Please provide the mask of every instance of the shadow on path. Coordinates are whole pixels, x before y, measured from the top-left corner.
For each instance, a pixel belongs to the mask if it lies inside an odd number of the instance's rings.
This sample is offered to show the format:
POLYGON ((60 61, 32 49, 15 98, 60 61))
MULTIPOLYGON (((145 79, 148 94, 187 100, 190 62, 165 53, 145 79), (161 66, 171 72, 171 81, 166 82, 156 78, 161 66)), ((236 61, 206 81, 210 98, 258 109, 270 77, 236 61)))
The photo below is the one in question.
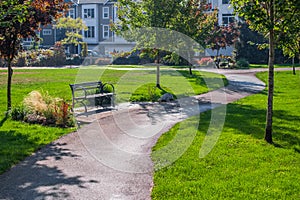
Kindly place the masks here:
POLYGON ((0 175, 0 199, 67 199, 70 195, 67 189, 66 191, 66 186, 71 186, 79 188, 85 188, 85 183, 97 183, 97 181, 92 180, 84 181, 82 176, 68 176, 64 174, 62 170, 55 166, 50 166, 42 163, 46 160, 52 160, 54 161, 63 159, 65 157, 77 157, 77 154, 71 153, 69 149, 63 147, 67 144, 59 143, 48 145, 34 155, 27 158, 22 162, 14 167, 4 174, 0 175))

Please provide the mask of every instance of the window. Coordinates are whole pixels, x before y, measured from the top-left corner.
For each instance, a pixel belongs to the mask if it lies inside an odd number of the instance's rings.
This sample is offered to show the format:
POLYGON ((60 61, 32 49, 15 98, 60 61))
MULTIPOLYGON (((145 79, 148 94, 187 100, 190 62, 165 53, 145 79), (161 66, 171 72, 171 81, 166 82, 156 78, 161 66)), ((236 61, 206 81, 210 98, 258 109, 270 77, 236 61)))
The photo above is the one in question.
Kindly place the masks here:
POLYGON ((52 30, 50 29, 43 29, 43 32, 42 32, 44 36, 48 35, 52 35, 52 30))
POLYGON ((109 26, 107 25, 103 25, 103 38, 109 38, 109 26))
POLYGON ((103 19, 108 19, 109 17, 109 7, 103 7, 103 19))
POLYGON ((67 16, 71 18, 75 18, 75 12, 74 8, 70 8, 68 12, 67 16))
POLYGON ((94 38, 95 36, 95 27, 93 26, 88 26, 88 30, 86 31, 84 31, 84 37, 87 38, 94 38))
POLYGON ((83 15, 84 13, 84 18, 94 18, 95 17, 94 13, 94 9, 84 9, 83 15))
POLYGON ((230 0, 222 0, 222 4, 229 4, 230 2, 230 0))
POLYGON ((33 42, 33 39, 30 37, 26 38, 25 39, 24 37, 23 42, 33 42))
POLYGON ((233 14, 222 14, 222 19, 223 25, 227 25, 234 22, 235 20, 235 18, 233 14))
POLYGON ((26 47, 26 48, 31 46, 33 44, 34 40, 30 37, 31 38, 24 38, 22 41, 22 46, 26 47))

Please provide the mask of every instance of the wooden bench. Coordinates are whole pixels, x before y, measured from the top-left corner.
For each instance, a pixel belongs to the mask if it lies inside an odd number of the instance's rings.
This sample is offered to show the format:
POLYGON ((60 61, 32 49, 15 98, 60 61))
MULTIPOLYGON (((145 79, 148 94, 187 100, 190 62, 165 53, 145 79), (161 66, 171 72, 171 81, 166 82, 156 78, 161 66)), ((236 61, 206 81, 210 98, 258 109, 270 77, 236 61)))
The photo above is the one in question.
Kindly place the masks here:
POLYGON ((74 113, 75 111, 75 107, 78 103, 79 104, 83 105, 86 113, 89 111, 88 107, 100 108, 98 107, 106 108, 110 107, 113 108, 115 107, 114 100, 115 93, 115 89, 113 85, 109 83, 103 83, 100 81, 96 81, 98 82, 88 82, 82 83, 70 84, 70 86, 72 93, 72 109, 74 113))

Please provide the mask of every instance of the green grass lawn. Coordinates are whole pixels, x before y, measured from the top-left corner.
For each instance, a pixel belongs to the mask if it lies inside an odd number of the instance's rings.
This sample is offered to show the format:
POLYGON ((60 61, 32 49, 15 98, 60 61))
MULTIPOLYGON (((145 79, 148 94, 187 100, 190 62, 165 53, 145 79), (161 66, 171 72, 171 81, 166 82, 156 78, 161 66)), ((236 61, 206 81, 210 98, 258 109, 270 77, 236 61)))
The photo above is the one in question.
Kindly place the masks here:
MULTIPOLYGON (((267 96, 266 91, 240 100, 227 106, 227 110, 226 121, 221 135, 216 145, 206 157, 199 159, 199 150, 204 139, 210 122, 211 112, 202 113, 200 116, 199 128, 191 146, 188 149, 176 162, 165 168, 155 171, 154 176, 154 186, 152 194, 152 199, 251 199, 300 199, 300 108, 299 104, 300 94, 300 79, 299 74, 294 76, 289 72, 275 72, 274 120, 273 129, 275 145, 269 145, 263 139, 264 135, 265 117, 267 96)), ((160 165, 159 157, 155 153, 173 139, 177 133, 179 126, 181 130, 178 134, 182 133, 186 134, 190 131, 190 124, 198 123, 198 117, 193 117, 179 124, 178 124, 160 138, 153 150, 152 156, 156 167, 160 165)), ((267 73, 261 73, 257 76, 266 82, 267 80, 267 73)), ((182 140, 182 142, 178 142, 178 146, 183 146, 186 140, 182 140)))
MULTIPOLYGON (((100 67, 86 67, 78 69, 18 69, 14 70, 12 90, 12 102, 14 107, 20 104, 25 96, 33 90, 46 91, 52 96, 63 98, 70 102, 71 100, 71 91, 69 85, 70 83, 79 82, 95 81, 100 79, 104 82, 110 82, 115 84, 118 100, 121 102, 128 101, 131 96, 135 95, 136 89, 148 83, 155 83, 155 71, 135 71, 131 72, 124 70, 106 70, 100 67)), ((5 118, 6 104, 6 88, 7 74, 5 70, 0 70, 0 101, 2 102, 0 105, 0 174, 44 145, 47 144, 65 134, 73 131, 76 129, 65 129, 49 127, 45 127, 38 125, 30 125, 25 123, 14 121, 5 118)), ((195 75, 191 76, 183 72, 169 71, 162 71, 161 84, 165 85, 177 95, 191 95, 205 92, 209 89, 204 85, 203 77, 210 80, 216 79, 221 76, 210 73, 195 72, 195 75), (189 86, 188 91, 186 86, 189 86)), ((220 87, 218 84, 214 87, 220 87)))
MULTIPOLYGON (((250 64, 250 68, 268 68, 268 64, 250 64)), ((291 64, 275 64, 274 67, 277 68, 281 68, 285 67, 289 68, 293 69, 292 68, 291 64)), ((295 67, 300 67, 300 64, 295 64, 295 67)))

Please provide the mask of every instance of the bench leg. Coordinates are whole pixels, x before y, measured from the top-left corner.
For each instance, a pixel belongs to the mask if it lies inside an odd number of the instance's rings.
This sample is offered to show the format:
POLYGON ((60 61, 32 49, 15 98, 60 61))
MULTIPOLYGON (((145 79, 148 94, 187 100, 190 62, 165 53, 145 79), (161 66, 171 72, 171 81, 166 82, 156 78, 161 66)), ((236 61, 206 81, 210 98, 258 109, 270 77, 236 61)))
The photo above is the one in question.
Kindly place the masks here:
POLYGON ((114 95, 112 95, 111 100, 111 105, 114 109, 115 105, 115 99, 114 95))
POLYGON ((84 106, 85 112, 86 114, 87 112, 87 108, 86 104, 82 101, 79 102, 84 106))

